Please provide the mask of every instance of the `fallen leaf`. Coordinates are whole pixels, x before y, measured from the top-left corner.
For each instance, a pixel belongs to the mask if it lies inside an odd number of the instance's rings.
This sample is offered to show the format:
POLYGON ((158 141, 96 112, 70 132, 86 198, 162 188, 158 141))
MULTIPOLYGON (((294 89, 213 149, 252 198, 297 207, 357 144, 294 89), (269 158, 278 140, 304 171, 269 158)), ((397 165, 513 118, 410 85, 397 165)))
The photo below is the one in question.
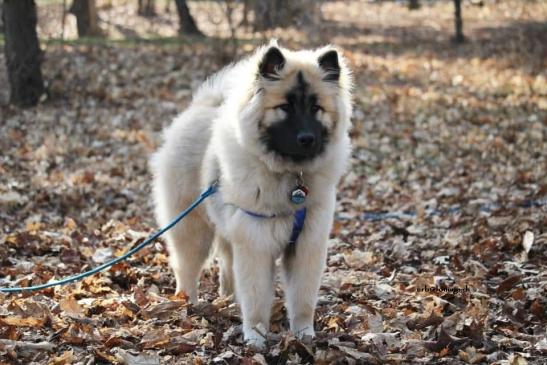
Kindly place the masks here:
POLYGON ((521 281, 522 276, 518 275, 514 275, 509 277, 501 282, 496 290, 496 292, 498 295, 503 293, 511 289, 518 283, 521 281))
POLYGON ((73 350, 68 350, 64 352, 59 356, 53 357, 53 358, 49 360, 48 365, 68 365, 73 364, 74 360, 75 360, 73 350))
POLYGON ((83 309, 73 297, 67 297, 69 298, 62 299, 59 304, 61 309, 70 315, 75 316, 79 316, 83 315, 83 309))
POLYGON ((5 325, 27 327, 40 327, 44 325, 47 319, 45 318, 24 317, 18 316, 10 316, 8 317, 0 318, 0 323, 5 325))
POLYGON ((129 365, 160 365, 160 357, 155 354, 134 354, 119 348, 117 355, 122 364, 129 365))

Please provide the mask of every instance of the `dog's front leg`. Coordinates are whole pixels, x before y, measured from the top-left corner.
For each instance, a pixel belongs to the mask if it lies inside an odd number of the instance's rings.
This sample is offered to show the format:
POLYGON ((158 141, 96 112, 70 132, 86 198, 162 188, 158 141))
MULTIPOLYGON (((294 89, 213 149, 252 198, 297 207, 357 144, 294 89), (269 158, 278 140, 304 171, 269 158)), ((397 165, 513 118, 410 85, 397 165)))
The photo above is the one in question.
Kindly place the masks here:
POLYGON ((265 343, 264 335, 269 331, 270 316, 274 292, 274 266, 275 262, 271 252, 257 244, 234 244, 233 249, 234 269, 236 296, 240 304, 243 318, 243 332, 245 341, 252 345, 259 347, 263 347, 265 343))
POLYGON ((325 209, 321 211, 310 212, 305 224, 305 228, 294 247, 287 249, 283 258, 282 268, 285 287, 286 301, 291 331, 299 337, 314 336, 314 315, 320 283, 326 260, 328 236, 332 222, 332 210, 325 209))

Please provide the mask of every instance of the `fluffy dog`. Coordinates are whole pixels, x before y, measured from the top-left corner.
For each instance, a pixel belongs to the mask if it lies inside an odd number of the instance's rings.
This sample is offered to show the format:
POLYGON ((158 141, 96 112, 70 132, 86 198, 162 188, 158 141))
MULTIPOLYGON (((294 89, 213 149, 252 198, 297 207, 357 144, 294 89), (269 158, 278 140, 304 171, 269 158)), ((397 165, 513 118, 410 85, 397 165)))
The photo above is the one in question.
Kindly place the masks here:
POLYGON ((200 272, 213 246, 220 263, 220 291, 222 295, 234 294, 242 309, 244 340, 258 346, 265 344, 260 329, 268 331, 274 290, 276 259, 282 258, 281 269, 291 330, 299 336, 314 335, 313 320, 321 276, 326 262, 327 242, 333 219, 337 183, 345 170, 350 150, 349 131, 351 110, 351 76, 342 56, 335 48, 329 46, 314 50, 290 51, 272 42, 247 58, 228 66, 204 82, 197 91, 188 109, 178 116, 164 134, 164 143, 151 159, 157 220, 162 227, 185 208, 207 187, 215 181, 218 185, 218 192, 166 234, 171 264, 176 278, 177 292, 185 291, 192 302, 197 302, 197 289, 200 272))

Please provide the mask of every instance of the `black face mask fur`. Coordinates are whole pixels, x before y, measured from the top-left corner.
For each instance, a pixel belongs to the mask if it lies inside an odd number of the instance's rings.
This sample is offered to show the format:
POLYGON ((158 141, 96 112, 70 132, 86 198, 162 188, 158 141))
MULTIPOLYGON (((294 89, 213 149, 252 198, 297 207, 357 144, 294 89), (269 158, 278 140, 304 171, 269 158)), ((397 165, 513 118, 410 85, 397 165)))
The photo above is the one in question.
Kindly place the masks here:
MULTIPOLYGON (((328 142, 328 131, 317 118, 317 114, 322 108, 317 103, 317 96, 311 90, 302 73, 300 71, 297 75, 296 85, 285 94, 285 103, 278 106, 285 114, 285 118, 269 126, 262 138, 262 142, 266 145, 267 149, 295 162, 302 162, 310 160, 321 154, 325 150, 325 146, 328 142)), ((285 66, 285 59, 277 48, 272 48, 265 55, 260 67, 261 76, 273 81, 278 80, 276 73, 285 66)), ((325 81, 338 82, 340 69, 336 52, 328 52, 318 60, 319 65, 328 72, 325 81)))

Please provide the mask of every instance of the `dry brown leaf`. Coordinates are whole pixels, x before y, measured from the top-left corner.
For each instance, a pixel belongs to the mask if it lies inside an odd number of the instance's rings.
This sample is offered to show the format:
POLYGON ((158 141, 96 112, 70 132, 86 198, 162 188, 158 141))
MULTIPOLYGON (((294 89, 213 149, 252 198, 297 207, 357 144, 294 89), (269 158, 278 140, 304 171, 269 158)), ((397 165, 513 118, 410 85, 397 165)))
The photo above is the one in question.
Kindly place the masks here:
POLYGON ((73 350, 68 350, 64 352, 59 356, 53 357, 53 358, 49 360, 48 365, 68 365, 73 364, 73 363, 75 359, 74 355, 73 350))
POLYGON ((496 294, 501 294, 509 290, 515 286, 516 284, 520 282, 522 277, 519 275, 514 275, 509 277, 501 282, 496 290, 496 294))
POLYGON ((9 317, 0 318, 0 323, 11 326, 22 327, 41 327, 46 323, 47 318, 24 317, 18 316, 7 316, 9 317))
POLYGON ((73 297, 67 297, 69 298, 62 299, 59 304, 61 309, 62 310, 66 312, 68 314, 74 316, 82 316, 83 314, 83 309, 73 297))

